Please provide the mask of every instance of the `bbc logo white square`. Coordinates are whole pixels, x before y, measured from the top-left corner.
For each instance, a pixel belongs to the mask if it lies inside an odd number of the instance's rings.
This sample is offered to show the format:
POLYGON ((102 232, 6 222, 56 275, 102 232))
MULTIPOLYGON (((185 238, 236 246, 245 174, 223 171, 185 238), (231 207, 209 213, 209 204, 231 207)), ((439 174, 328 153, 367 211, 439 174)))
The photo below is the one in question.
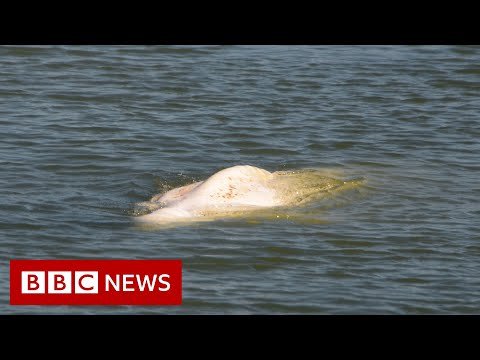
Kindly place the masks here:
POLYGON ((22 276, 21 274, 22 282, 21 287, 22 293, 33 294, 41 294, 45 293, 45 271, 22 271, 22 276))
POLYGON ((72 280, 70 271, 48 271, 48 293, 67 293, 67 294, 71 293, 71 280, 72 280))
POLYGON ((98 271, 75 271, 75 293, 81 293, 98 294, 98 271))

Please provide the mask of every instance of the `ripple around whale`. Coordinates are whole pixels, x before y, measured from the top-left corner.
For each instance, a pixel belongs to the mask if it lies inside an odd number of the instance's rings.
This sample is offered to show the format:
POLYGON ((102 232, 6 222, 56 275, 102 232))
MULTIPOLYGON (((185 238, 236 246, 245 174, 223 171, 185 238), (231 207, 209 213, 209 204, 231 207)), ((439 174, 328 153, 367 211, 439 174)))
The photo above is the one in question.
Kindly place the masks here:
POLYGON ((305 169, 296 171, 280 171, 272 172, 249 165, 239 165, 221 170, 203 181, 199 181, 171 189, 155 195, 148 201, 137 203, 133 212, 137 224, 141 226, 154 227, 167 227, 203 221, 210 221, 226 218, 243 218, 250 223, 255 223, 256 219, 280 218, 297 221, 315 221, 311 219, 307 220, 305 209, 327 197, 334 197, 347 190, 361 186, 365 181, 356 179, 346 181, 339 178, 343 175, 338 171, 305 169))

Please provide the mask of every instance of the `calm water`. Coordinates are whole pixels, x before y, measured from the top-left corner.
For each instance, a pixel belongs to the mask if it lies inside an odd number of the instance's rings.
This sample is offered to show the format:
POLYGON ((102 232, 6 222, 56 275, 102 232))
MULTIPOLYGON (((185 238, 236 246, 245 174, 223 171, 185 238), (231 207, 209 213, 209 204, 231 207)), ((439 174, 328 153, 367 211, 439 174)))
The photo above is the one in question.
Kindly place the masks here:
POLYGON ((0 313, 29 314, 480 314, 480 47, 448 46, 254 46, 250 47, 90 46, 2 46, 0 56, 0 313), (323 169, 339 180, 361 179, 363 185, 345 192, 331 194, 293 219, 284 213, 271 217, 233 218, 166 229, 146 231, 132 225, 135 205, 163 191, 208 177, 214 172, 238 164, 248 164, 274 171, 323 169), (9 306, 9 259, 105 259, 183 259, 183 305, 171 307, 9 306))

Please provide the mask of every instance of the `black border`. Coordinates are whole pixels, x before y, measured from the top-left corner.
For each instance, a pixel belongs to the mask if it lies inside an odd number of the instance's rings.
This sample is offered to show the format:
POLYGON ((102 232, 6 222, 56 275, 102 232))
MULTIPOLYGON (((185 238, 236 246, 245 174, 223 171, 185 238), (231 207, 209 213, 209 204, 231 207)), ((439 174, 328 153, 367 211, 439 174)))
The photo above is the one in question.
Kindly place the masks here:
POLYGON ((378 354, 383 359, 400 357, 404 358, 431 357, 435 353, 460 359, 463 353, 471 355, 476 353, 478 336, 477 327, 480 317, 475 315, 303 315, 63 315, 6 315, 0 317, 4 330, 2 337, 4 345, 20 344, 19 354, 25 355, 29 350, 34 355, 72 355, 89 356, 100 355, 100 351, 105 351, 110 359, 113 354, 170 358, 186 357, 205 355, 209 357, 218 355, 222 358, 241 357, 256 358, 262 356, 288 358, 302 358, 306 356, 317 358, 344 358, 351 355, 355 359, 378 354))
POLYGON ((276 6, 243 4, 208 6, 204 4, 177 4, 178 8, 171 8, 167 5, 142 7, 106 9, 74 7, 70 10, 61 12, 56 9, 42 9, 30 16, 5 12, 0 27, 0 44, 109 44, 177 44, 181 45, 196 44, 339 44, 462 44, 471 45, 480 43, 478 22, 473 5, 457 8, 440 4, 427 5, 423 8, 417 3, 380 4, 354 3, 345 2, 334 5, 321 3, 307 5, 283 3, 276 6))

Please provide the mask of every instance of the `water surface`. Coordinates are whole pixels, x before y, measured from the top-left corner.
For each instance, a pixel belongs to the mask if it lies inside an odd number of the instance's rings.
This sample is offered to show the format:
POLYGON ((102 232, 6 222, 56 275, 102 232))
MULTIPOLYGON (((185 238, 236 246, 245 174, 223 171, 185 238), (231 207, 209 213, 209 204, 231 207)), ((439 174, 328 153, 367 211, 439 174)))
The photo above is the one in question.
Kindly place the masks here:
POLYGON ((25 314, 466 314, 480 313, 480 206, 479 165, 480 141, 480 46, 1 46, 0 59, 0 313, 25 314), (243 163, 274 171, 296 171, 300 169, 322 169, 338 181, 362 180, 363 185, 322 199, 296 216, 286 213, 225 219, 153 231, 139 230, 132 222, 135 205, 162 191, 204 179, 220 169, 243 163), (183 305, 168 307, 92 306, 9 306, 9 259, 111 259, 181 259, 183 263, 183 305))

